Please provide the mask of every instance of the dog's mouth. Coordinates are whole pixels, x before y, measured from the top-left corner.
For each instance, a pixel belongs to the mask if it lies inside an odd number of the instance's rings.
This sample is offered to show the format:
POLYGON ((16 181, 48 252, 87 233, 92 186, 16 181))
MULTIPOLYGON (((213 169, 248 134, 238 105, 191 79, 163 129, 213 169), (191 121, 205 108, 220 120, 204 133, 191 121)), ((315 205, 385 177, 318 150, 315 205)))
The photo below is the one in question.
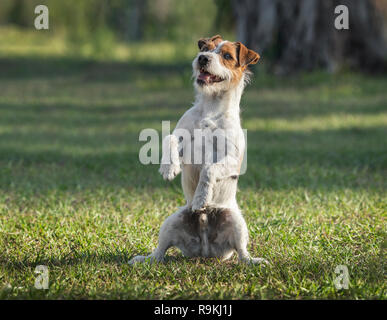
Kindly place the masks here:
POLYGON ((214 75, 208 72, 203 68, 201 68, 200 71, 200 73, 197 78, 197 83, 201 85, 208 85, 219 82, 223 81, 224 79, 216 75, 214 75))

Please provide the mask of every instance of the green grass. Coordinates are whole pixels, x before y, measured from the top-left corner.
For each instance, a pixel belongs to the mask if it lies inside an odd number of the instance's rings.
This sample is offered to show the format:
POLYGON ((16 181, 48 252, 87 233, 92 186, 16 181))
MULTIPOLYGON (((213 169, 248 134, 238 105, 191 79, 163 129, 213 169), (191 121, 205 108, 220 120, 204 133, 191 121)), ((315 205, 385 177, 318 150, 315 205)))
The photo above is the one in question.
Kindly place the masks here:
POLYGON ((66 36, 64 32, 42 31, 37 31, 33 29, 0 26, 0 57, 5 57, 9 56, 18 57, 54 57, 61 58, 71 56, 102 61, 108 59, 115 61, 120 61, 145 62, 152 61, 161 64, 169 63, 179 61, 186 61, 196 54, 197 46, 195 41, 190 41, 181 45, 176 45, 176 43, 171 41, 161 41, 155 42, 153 41, 134 43, 129 44, 116 41, 108 37, 95 37, 90 39, 85 43, 72 43, 66 40, 66 36))
POLYGON ((386 190, 387 78, 353 74, 329 75, 319 73, 291 78, 277 78, 261 74, 259 65, 252 83, 242 99, 242 122, 248 133, 248 172, 240 178, 238 199, 249 228, 251 255, 268 259, 272 265, 266 268, 238 264, 235 257, 225 264, 212 259, 185 259, 176 249, 168 252, 169 260, 167 264, 130 266, 126 263, 133 255, 149 253, 156 247, 160 224, 184 202, 179 179, 169 183, 163 181, 156 165, 144 166, 139 163, 138 152, 143 143, 138 142, 139 132, 144 128, 161 129, 161 120, 177 121, 194 99, 190 80, 190 61, 162 63, 156 61, 129 63, 115 61, 107 62, 54 56, 43 58, 22 55, 14 58, 0 57, 0 197, 0 298, 55 299, 100 298, 161 299, 167 298, 298 299, 322 298, 386 299, 386 190), (336 290, 334 282, 336 265, 347 265, 351 284, 348 290, 336 290), (49 290, 34 289, 36 265, 48 265, 50 285, 49 290))

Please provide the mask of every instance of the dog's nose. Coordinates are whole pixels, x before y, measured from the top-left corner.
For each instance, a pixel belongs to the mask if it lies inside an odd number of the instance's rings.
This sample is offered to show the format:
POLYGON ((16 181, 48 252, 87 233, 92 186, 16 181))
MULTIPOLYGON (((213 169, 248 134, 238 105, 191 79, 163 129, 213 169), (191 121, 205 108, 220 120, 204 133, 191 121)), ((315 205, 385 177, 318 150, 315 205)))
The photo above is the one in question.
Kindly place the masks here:
POLYGON ((199 65, 202 67, 206 65, 208 62, 208 57, 205 55, 200 55, 198 58, 199 65))

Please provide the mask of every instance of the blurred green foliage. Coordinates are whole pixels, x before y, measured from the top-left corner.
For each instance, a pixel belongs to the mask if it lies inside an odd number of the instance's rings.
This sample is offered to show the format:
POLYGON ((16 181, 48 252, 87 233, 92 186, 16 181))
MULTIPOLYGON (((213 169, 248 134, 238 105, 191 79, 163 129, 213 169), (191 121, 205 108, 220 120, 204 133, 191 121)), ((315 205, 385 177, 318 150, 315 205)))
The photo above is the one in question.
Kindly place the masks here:
POLYGON ((33 30, 33 25, 35 16, 34 9, 36 5, 43 4, 48 6, 50 13, 50 28, 48 32, 63 36, 68 44, 70 50, 76 54, 90 55, 91 52, 98 57, 105 57, 111 55, 112 49, 117 43, 123 42, 154 41, 158 42, 163 41, 186 43, 191 43, 201 37, 224 31, 229 33, 225 27, 218 28, 219 12, 223 16, 225 1, 189 0, 182 1, 178 0, 154 0, 150 1, 138 0, 68 0, 64 1, 58 0, 1 0, 0 5, 0 25, 15 25, 25 29, 33 30))

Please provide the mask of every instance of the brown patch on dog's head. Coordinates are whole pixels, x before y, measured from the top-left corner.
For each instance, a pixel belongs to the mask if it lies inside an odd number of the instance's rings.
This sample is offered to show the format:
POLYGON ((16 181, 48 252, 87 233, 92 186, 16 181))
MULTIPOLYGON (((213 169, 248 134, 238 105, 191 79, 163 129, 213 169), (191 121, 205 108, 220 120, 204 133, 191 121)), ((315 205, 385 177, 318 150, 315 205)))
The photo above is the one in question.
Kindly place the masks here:
POLYGON ((240 67, 239 63, 238 52, 237 48, 235 44, 230 42, 225 42, 220 49, 220 60, 223 65, 232 72, 233 76, 232 77, 232 82, 234 83, 238 83, 243 75, 243 71, 240 67))
POLYGON ((220 60, 225 67, 229 69, 233 73, 232 82, 239 82, 244 72, 249 64, 253 64, 257 63, 260 57, 259 54, 245 47, 242 43, 238 42, 225 42, 220 49, 219 53, 221 58, 220 60))
POLYGON ((237 49, 238 55, 239 65, 244 69, 246 69, 248 65, 252 64, 256 64, 260 58, 260 55, 254 51, 250 49, 249 49, 240 42, 235 42, 237 43, 234 43, 237 49))
POLYGON ((210 38, 203 38, 199 39, 198 44, 199 50, 203 52, 204 51, 209 51, 215 49, 218 45, 219 43, 223 41, 222 37, 220 35, 216 35, 210 38))

